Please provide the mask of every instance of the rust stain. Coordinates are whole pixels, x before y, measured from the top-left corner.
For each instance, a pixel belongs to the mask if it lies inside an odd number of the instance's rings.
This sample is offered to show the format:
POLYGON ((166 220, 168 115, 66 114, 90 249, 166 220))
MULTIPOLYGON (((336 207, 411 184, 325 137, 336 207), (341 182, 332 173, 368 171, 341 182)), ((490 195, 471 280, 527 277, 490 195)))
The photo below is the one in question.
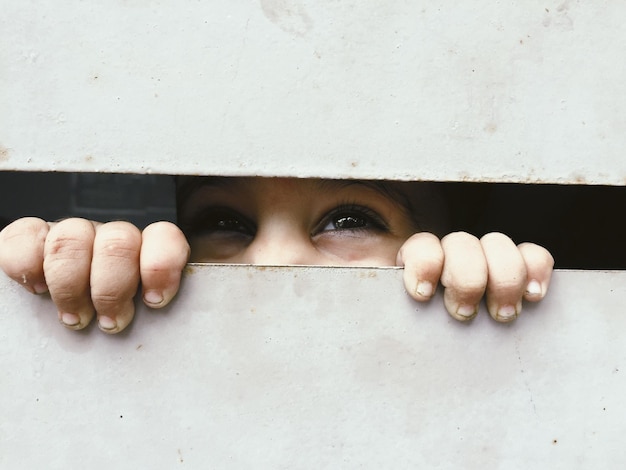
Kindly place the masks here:
POLYGON ((84 157, 85 162, 89 163, 93 162, 94 158, 92 155, 88 155, 84 157))
POLYGON ((488 133, 492 134, 496 132, 497 130, 497 126, 495 123, 491 122, 487 124, 486 124, 484 128, 484 130, 488 133))
POLYGON ((5 147, 0 145, 0 162, 8 161, 9 159, 9 149, 8 149, 5 147))
POLYGON ((360 271, 359 274, 359 278, 365 279, 368 278, 377 278, 378 275, 376 271, 374 270, 369 270, 365 271, 360 271))
POLYGON ((195 267, 188 264, 187 264, 184 269, 183 271, 184 275, 192 275, 196 273, 196 269, 195 267))

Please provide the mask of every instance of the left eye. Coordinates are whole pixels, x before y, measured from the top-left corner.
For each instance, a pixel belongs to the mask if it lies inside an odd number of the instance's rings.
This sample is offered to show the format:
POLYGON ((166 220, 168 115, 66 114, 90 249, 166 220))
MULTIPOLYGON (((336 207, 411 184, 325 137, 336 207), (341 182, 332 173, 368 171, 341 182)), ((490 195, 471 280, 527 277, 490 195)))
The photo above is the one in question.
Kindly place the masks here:
POLYGON ((363 228, 369 225, 365 217, 358 215, 353 215, 348 214, 344 215, 340 215, 332 218, 324 228, 324 230, 342 230, 359 228, 363 228))
POLYGON ((339 207, 326 216, 319 225, 317 232, 338 231, 355 231, 362 230, 387 231, 387 225, 380 216, 373 211, 364 207, 357 206, 355 207, 339 207))

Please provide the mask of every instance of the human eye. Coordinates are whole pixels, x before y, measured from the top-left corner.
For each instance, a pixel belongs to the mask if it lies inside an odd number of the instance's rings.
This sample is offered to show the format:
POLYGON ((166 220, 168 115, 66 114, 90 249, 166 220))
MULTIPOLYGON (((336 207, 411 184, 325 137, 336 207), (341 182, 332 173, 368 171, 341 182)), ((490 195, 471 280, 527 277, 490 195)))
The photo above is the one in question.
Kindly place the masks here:
POLYGON ((387 224, 384 220, 378 213, 367 207, 353 204, 339 206, 326 215, 317 226, 314 234, 329 232, 385 232, 389 231, 387 224))
POLYGON ((188 223, 183 224, 185 231, 188 236, 223 235, 229 235, 249 237, 253 237, 256 232, 256 227, 249 219, 236 211, 228 208, 216 207, 209 207, 195 214, 188 223))

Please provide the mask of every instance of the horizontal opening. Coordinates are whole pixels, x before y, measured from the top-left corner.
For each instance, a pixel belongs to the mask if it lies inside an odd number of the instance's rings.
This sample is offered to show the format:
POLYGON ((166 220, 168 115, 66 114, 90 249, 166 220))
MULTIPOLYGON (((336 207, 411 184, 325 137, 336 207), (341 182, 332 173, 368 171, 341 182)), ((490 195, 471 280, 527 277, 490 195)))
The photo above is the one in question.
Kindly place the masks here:
MULTIPOLYGON (((626 188, 608 186, 560 185, 532 185, 500 183, 428 183, 428 195, 424 198, 424 191, 416 191, 417 196, 410 206, 420 214, 417 224, 425 224, 427 229, 437 228, 444 224, 446 230, 464 230, 479 236, 487 232, 496 231, 507 233, 516 243, 531 241, 547 248, 554 256, 557 268, 600 269, 626 269, 626 251, 623 247, 626 234, 621 218, 626 211, 626 188), (445 225, 440 213, 444 207, 448 215, 445 225)), ((73 216, 102 221, 115 220, 127 220, 141 227, 157 220, 177 221, 176 190, 176 178, 165 175, 17 172, 0 172, 0 227, 22 216, 35 216, 50 220, 73 216)), ((414 188, 423 187, 424 183, 392 183, 391 196, 394 197, 395 185, 402 185, 401 193, 413 193, 414 188)), ((190 178, 178 178, 179 198, 187 198, 185 187, 190 187, 190 178)), ((182 225, 193 227, 193 220, 181 220, 182 225)), ((180 210, 184 204, 179 200, 180 210)), ((191 186, 199 182, 196 178, 191 186)), ((192 218, 202 214, 192 214, 192 218)))

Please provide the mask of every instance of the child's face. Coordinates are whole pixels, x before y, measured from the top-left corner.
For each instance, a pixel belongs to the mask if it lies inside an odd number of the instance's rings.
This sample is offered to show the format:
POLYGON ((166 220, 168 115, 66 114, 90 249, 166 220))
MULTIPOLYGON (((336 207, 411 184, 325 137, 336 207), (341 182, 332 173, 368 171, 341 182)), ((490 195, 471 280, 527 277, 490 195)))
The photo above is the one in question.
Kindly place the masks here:
POLYGON ((358 265, 376 266, 395 265, 398 250, 405 240, 420 229, 411 214, 410 201, 401 189, 403 184, 387 184, 370 182, 284 178, 195 178, 184 177, 179 180, 178 196, 179 210, 179 223, 187 235, 192 249, 191 262, 249 263, 254 264, 358 265))

